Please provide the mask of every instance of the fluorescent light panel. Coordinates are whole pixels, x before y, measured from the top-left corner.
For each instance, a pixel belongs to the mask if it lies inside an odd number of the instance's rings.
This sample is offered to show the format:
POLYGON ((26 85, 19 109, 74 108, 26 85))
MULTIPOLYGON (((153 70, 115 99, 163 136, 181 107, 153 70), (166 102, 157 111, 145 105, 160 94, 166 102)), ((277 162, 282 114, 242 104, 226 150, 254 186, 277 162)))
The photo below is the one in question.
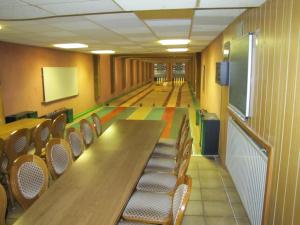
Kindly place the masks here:
POLYGON ((190 43, 190 40, 188 39, 164 39, 166 40, 161 40, 158 42, 162 45, 184 45, 190 43))
POLYGON ((170 9, 195 8, 196 6, 196 0, 183 0, 185 1, 179 0, 166 1, 158 0, 114 0, 114 2, 115 2, 125 10, 128 11, 149 10, 155 10, 170 9))
POLYGON ((98 54, 113 54, 116 52, 112 50, 93 50, 95 51, 91 51, 91 53, 98 54))
POLYGON ((69 49, 85 48, 89 47, 87 46, 89 45, 78 43, 64 43, 60 44, 54 44, 53 46, 58 48, 69 49))
POLYGON ((188 50, 188 48, 170 48, 172 49, 167 49, 168 52, 187 52, 188 50))

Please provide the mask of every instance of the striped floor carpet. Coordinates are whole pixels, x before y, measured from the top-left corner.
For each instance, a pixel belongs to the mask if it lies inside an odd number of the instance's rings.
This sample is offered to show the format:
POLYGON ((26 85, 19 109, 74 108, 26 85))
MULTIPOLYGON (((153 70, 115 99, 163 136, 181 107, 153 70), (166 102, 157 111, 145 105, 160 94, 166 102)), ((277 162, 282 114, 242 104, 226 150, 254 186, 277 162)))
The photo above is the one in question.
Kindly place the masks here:
MULTIPOLYGON (((162 134, 162 137, 169 138, 176 138, 178 133, 179 128, 182 116, 188 113, 188 111, 186 108, 164 107, 166 108, 160 107, 113 107, 107 106, 109 107, 104 107, 97 111, 97 115, 101 118, 101 122, 105 131, 108 127, 116 121, 121 119, 136 120, 163 120, 166 122, 166 126, 162 134)), ((72 126, 79 129, 79 123, 74 123, 72 126)), ((91 117, 86 118, 92 123, 91 117)))
MULTIPOLYGON (((200 154, 199 139, 200 135, 199 132, 199 128, 196 124, 195 110, 196 108, 195 101, 192 97, 188 85, 184 84, 161 86, 154 84, 148 84, 138 89, 120 97, 110 102, 109 106, 105 106, 95 111, 101 119, 104 130, 116 121, 121 119, 136 120, 163 120, 166 122, 166 126, 162 134, 162 137, 167 138, 176 138, 177 136, 182 116, 186 113, 190 119, 191 135, 194 139, 193 150, 194 155, 200 154)), ((79 129, 79 119, 69 125, 79 129)), ((92 121, 89 115, 87 115, 81 118, 87 118, 91 123, 92 121)))

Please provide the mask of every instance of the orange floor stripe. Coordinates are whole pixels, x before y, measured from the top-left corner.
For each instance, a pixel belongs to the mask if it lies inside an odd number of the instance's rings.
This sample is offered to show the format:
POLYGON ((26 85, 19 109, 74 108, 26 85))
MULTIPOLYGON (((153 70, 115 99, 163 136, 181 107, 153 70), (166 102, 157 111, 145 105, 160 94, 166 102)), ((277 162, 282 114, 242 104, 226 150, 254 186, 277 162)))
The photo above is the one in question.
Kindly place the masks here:
POLYGON ((166 120, 166 126, 161 136, 162 138, 166 138, 170 137, 170 133, 173 121, 173 119, 175 112, 175 108, 167 107, 169 108, 166 108, 162 118, 165 122, 166 120))
POLYGON ((115 116, 127 108, 125 107, 118 107, 105 116, 101 118, 101 123, 103 124, 107 122, 113 118, 115 116))

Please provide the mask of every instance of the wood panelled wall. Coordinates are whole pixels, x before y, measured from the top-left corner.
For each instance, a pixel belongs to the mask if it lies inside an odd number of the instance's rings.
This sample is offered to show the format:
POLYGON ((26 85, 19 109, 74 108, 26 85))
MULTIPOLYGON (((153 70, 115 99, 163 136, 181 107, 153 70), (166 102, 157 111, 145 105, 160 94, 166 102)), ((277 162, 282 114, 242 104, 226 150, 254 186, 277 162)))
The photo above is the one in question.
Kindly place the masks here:
POLYGON ((91 54, 84 54, 45 48, 34 47, 22 45, 0 42, 0 75, 1 93, 4 115, 13 114, 22 111, 32 110, 37 112, 41 115, 58 109, 64 107, 72 107, 75 114, 85 111, 86 109, 94 107, 96 104, 94 97, 94 83, 93 70, 94 72, 93 57, 91 54), (79 86, 78 84, 79 94, 78 96, 62 100, 47 104, 42 104, 43 98, 43 92, 41 68, 45 66, 76 66, 79 76, 78 75, 79 86))
POLYGON ((269 0, 261 7, 253 9, 247 11, 224 31, 202 54, 202 65, 201 106, 218 114, 221 118, 222 123, 221 140, 222 145, 221 156, 223 161, 226 153, 224 147, 226 142, 228 89, 217 86, 214 81, 215 73, 215 62, 222 59, 222 45, 227 41, 239 36, 241 29, 244 33, 257 32, 258 39, 257 44, 254 92, 253 117, 245 124, 272 146, 274 157, 273 177, 268 225, 300 225, 300 219, 300 149, 300 103, 299 99, 300 91, 300 0, 269 0))
POLYGON ((102 103, 121 95, 125 93, 141 86, 153 80, 153 75, 149 76, 146 76, 146 66, 151 63, 147 63, 142 61, 143 60, 126 58, 118 56, 100 55, 100 71, 99 75, 100 85, 100 101, 97 103, 102 103))
MULTIPOLYGON (((0 123, 4 120, 3 116, 29 110, 38 111, 39 116, 63 107, 68 107, 73 108, 75 115, 94 107, 98 104, 103 103, 126 92, 134 89, 151 80, 153 75, 146 80, 144 75, 142 78, 142 72, 144 68, 140 68, 140 82, 137 84, 137 78, 131 79, 135 76, 131 74, 136 72, 135 65, 129 62, 133 61, 116 56, 102 55, 100 56, 53 49, 28 46, 10 43, 0 42, 0 123), (47 104, 42 104, 43 94, 41 68, 44 66, 76 66, 78 70, 79 86, 79 95, 74 97, 47 104)), ((146 65, 140 63, 141 59, 135 61, 142 65, 146 65)))

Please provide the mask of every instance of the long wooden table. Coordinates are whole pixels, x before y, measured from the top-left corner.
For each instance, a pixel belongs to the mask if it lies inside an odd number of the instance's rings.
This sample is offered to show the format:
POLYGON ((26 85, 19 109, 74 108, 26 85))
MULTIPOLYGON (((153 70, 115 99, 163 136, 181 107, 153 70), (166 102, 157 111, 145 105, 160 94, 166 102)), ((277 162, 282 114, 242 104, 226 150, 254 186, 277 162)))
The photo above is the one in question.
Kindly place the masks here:
POLYGON ((12 122, 11 123, 3 124, 0 125, 0 138, 5 139, 14 131, 17 130, 24 128, 32 129, 42 122, 46 120, 47 119, 40 118, 42 119, 36 118, 25 118, 27 119, 23 119, 12 122))
POLYGON ((127 202, 128 201, 159 138, 164 126, 164 122, 160 121, 132 120, 120 120, 108 128, 83 154, 72 166, 66 173, 56 180, 52 186, 17 220, 15 224, 20 225, 107 225, 112 225, 117 223, 127 202))

